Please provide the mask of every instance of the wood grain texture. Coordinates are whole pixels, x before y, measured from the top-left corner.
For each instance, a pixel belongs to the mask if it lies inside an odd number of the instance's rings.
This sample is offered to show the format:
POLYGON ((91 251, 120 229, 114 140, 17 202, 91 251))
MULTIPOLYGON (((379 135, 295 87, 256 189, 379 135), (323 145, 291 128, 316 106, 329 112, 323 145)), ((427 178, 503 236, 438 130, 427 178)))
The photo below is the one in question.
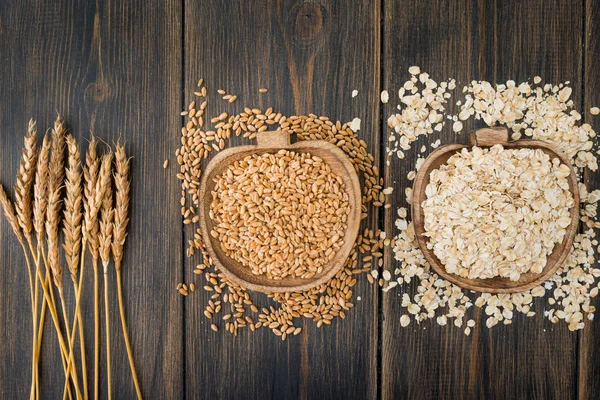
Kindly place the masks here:
MULTIPOLYGON (((600 13, 600 3, 592 0, 585 0, 585 14, 583 42, 584 46, 583 71, 583 97, 581 113, 585 122, 590 123, 598 133, 600 129, 600 117, 591 115, 590 107, 600 107, 600 71, 597 65, 600 54, 600 13)), ((586 323, 586 328, 579 335, 579 387, 578 395, 579 399, 595 399, 600 398, 600 326, 597 319, 590 323, 586 323)), ((585 171, 585 182, 590 190, 600 188, 600 174, 597 172, 585 171)), ((598 298, 592 303, 599 309, 598 298)), ((598 255, 595 266, 598 268, 598 255)), ((599 147, 597 142, 595 148, 599 147)))
MULTIPOLYGON (((459 88, 473 79, 484 79, 492 82, 523 81, 540 74, 546 82, 571 81, 574 88, 573 98, 577 103, 581 98, 581 50, 582 8, 580 2, 544 1, 524 2, 472 1, 437 1, 424 3, 416 1, 386 2, 384 40, 384 87, 394 93, 408 77, 407 70, 410 65, 419 65, 437 81, 452 77, 457 78, 459 88)), ((577 334, 569 332, 565 325, 554 325, 539 316, 532 318, 516 317, 512 326, 497 326, 490 330, 485 327, 481 309, 470 310, 466 316, 479 322, 470 335, 465 337, 463 328, 439 327, 434 320, 402 329, 398 318, 407 311, 400 308, 400 298, 389 294, 384 299, 384 318, 382 344, 382 398, 571 398, 577 394, 577 334)), ((397 188, 410 186, 405 174, 414 168, 417 151, 412 151, 405 161, 393 160, 385 176, 395 178, 397 188)), ((466 143, 467 135, 456 137, 447 125, 441 134, 443 143, 466 143)), ((386 215, 386 227, 391 230, 395 216, 392 210, 386 215)), ((392 209, 405 205, 403 195, 399 194, 392 209)), ((465 124, 464 132, 482 125, 478 124, 465 124)), ((537 299, 536 309, 541 310, 544 302, 537 299)), ((392 269, 391 254, 387 261, 387 268, 392 269)), ((418 141, 413 148, 418 149, 425 141, 418 141)), ((386 106, 386 114, 392 110, 386 106)))
MULTIPOLYGON (((222 111, 239 112, 245 107, 273 108, 287 116, 313 113, 348 122, 358 115, 362 120, 361 137, 369 142, 369 150, 377 153, 379 143, 378 120, 379 33, 380 21, 379 2, 363 1, 352 2, 352 7, 337 1, 300 2, 294 1, 207 1, 203 2, 185 1, 185 74, 184 107, 190 102, 197 80, 204 77, 209 93, 209 116, 217 115, 222 111), (230 104, 215 94, 218 88, 240 96, 236 103, 230 104), (352 88, 360 92, 359 98, 351 99, 352 88), (268 93, 258 94, 258 88, 268 88, 268 93)), ((377 382, 377 290, 363 278, 354 288, 355 295, 362 297, 344 320, 335 321, 330 327, 317 328, 312 321, 301 322, 302 334, 283 342, 270 331, 261 329, 254 333, 242 330, 238 337, 210 331, 210 322, 202 315, 209 298, 201 289, 186 299, 186 377, 187 398, 375 398, 377 382)), ((191 270, 199 261, 197 257, 187 261, 186 275, 192 277, 191 270)), ((271 303, 263 296, 252 294, 260 307, 271 303)), ((248 142, 234 138, 230 144, 237 145, 248 142)))
MULTIPOLYGON (((182 306, 180 298, 171 295, 176 282, 181 279, 181 232, 177 207, 164 207, 178 196, 178 183, 162 169, 162 162, 171 152, 170 142, 177 140, 181 65, 180 2, 175 1, 159 4, 73 1, 53 1, 3 2, 0 6, 0 69, 2 77, 0 93, 1 180, 11 185, 18 165, 17 158, 28 117, 37 118, 41 133, 53 122, 57 111, 64 115, 70 130, 84 144, 91 130, 109 144, 120 138, 126 142, 126 150, 132 157, 132 195, 131 220, 123 268, 125 308, 131 341, 143 393, 160 398, 181 398, 183 389, 182 340, 182 306)), ((0 299, 0 323, 8 328, 8 340, 0 340, 0 352, 3 357, 0 376, 2 398, 25 398, 29 382, 29 326, 26 277, 22 257, 16 241, 3 220, 1 236, 2 295, 0 299)), ((118 314, 115 276, 111 266, 111 318, 113 392, 116 398, 133 398, 134 394, 118 314)), ((52 326, 47 324, 41 367, 45 398, 61 398, 64 379, 56 349, 52 326)), ((93 329, 92 304, 88 297, 83 304, 88 361, 93 353, 93 329)), ((84 296, 92 296, 92 276, 88 259, 84 296)), ((66 293, 70 311, 75 308, 72 290, 66 293)))

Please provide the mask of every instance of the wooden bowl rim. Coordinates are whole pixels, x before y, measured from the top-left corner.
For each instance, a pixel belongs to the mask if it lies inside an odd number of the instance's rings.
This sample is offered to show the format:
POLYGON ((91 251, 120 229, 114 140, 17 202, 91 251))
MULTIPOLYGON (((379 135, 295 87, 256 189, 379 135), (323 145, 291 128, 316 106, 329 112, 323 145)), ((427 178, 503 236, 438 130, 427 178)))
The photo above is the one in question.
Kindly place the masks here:
MULTIPOLYGON (((528 273, 521 275, 537 275, 531 281, 520 283, 516 282, 513 287, 492 287, 482 286, 480 282, 495 279, 505 280, 509 283, 514 281, 504 278, 468 279, 448 272, 433 251, 427 248, 429 238, 424 235, 424 214, 421 204, 426 198, 421 196, 430 180, 431 166, 438 158, 447 156, 451 158, 451 153, 456 153, 465 148, 472 148, 476 145, 449 144, 442 146, 429 155, 419 169, 413 187, 413 198, 411 209, 415 234, 418 244, 426 259, 435 273, 447 280, 465 289, 481 292, 498 294, 505 293, 516 293, 523 292, 537 286, 550 278, 564 262, 569 255, 579 224, 580 198, 577 177, 570 161, 565 154, 549 143, 528 139, 523 139, 501 144, 504 148, 542 148, 546 153, 558 158, 570 168, 569 185, 575 203, 570 211, 572 219, 561 244, 556 245, 549 258, 557 251, 560 251, 558 258, 550 267, 546 265, 540 274, 528 273)), ((478 145, 477 147, 488 148, 492 146, 478 145)))
MULTIPOLYGON (((347 178, 351 183, 352 188, 345 188, 349 196, 350 209, 344 243, 334 258, 327 266, 321 274, 309 279, 305 279, 306 283, 291 285, 281 285, 287 280, 273 280, 273 285, 250 282, 241 277, 225 265, 218 256, 213 247, 213 240, 217 240, 211 236, 209 226, 212 226, 212 220, 205 215, 205 206, 201 207, 200 214, 200 227, 206 249, 216 267, 225 274, 228 279, 244 288, 269 294, 301 291, 305 291, 318 286, 328 281, 343 268, 354 247, 360 226, 361 204, 361 191, 360 182, 356 170, 350 160, 344 152, 336 146, 324 140, 311 140, 307 141, 300 141, 280 147, 276 146, 270 146, 246 145, 233 147, 223 150, 213 157, 207 166, 201 180, 200 189, 201 202, 212 200, 209 178, 213 171, 231 156, 240 153, 252 153, 257 154, 274 153, 280 150, 301 151, 313 154, 315 149, 321 149, 330 153, 339 161, 340 167, 346 170, 347 178), (350 223, 354 218, 355 224, 350 223)), ((229 262, 238 262, 226 256, 229 262)), ((228 164, 221 169, 224 170, 229 164, 228 164)))

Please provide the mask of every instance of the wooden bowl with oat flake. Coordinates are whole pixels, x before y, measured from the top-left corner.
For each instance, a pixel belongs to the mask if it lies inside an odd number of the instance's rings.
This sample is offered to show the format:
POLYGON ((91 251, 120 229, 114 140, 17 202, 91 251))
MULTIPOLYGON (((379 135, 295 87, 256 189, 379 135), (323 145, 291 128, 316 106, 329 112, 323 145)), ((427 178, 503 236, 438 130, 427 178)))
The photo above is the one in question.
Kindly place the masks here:
POLYGON ((480 292, 499 293, 513 293, 526 291, 540 284, 552 276, 568 256, 579 224, 579 195, 577 179, 569 159, 561 152, 553 146, 545 142, 530 140, 509 141, 509 132, 506 128, 485 128, 471 132, 470 137, 471 145, 483 148, 489 148, 500 143, 505 149, 540 149, 552 159, 557 158, 570 169, 570 173, 567 178, 570 192, 573 198, 573 205, 569 210, 571 219, 561 242, 554 245, 552 252, 547 257, 545 266, 540 273, 528 272, 521 274, 518 280, 512 280, 506 277, 496 276, 492 278, 473 279, 448 272, 446 267, 428 246, 430 239, 426 233, 423 203, 427 198, 426 189, 430 181, 432 172, 448 162, 451 157, 469 146, 454 144, 441 147, 435 151, 427 158, 418 171, 413 187, 412 212, 415 233, 419 246, 430 265, 438 275, 463 288, 480 292))
POLYGON ((361 205, 361 193, 359 180, 355 168, 343 151, 333 144, 320 140, 298 142, 290 145, 290 132, 278 131, 257 133, 257 145, 233 147, 222 151, 215 156, 208 165, 201 181, 200 192, 202 206, 200 212, 200 227, 207 251, 215 265, 233 282, 247 289, 268 293, 290 292, 307 290, 326 282, 342 269, 355 244, 360 223, 361 205), (349 211, 343 243, 333 258, 324 265, 321 272, 309 278, 303 278, 288 276, 281 279, 272 279, 264 274, 253 274, 250 268, 228 256, 223 249, 219 240, 211 234, 214 222, 211 218, 211 195, 216 185, 216 181, 227 169, 231 165, 251 155, 274 154, 281 150, 287 150, 299 153, 308 153, 319 158, 330 167, 332 173, 341 178, 348 196, 348 207, 349 211))

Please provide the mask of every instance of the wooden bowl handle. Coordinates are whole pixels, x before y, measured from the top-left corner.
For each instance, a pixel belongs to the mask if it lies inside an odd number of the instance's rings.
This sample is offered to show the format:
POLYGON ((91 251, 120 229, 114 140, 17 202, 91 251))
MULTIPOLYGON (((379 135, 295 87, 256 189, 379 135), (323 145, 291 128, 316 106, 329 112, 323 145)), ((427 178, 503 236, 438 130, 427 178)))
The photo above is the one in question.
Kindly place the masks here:
POLYGON ((257 147, 262 148, 285 148, 290 146, 290 136, 289 132, 277 130, 278 131, 273 131, 257 132, 257 147))
POLYGON ((486 147, 490 147, 497 144, 505 145, 509 143, 509 130, 505 127, 495 127, 493 128, 484 128, 476 130, 470 132, 470 138, 469 136, 470 143, 474 146, 486 147))

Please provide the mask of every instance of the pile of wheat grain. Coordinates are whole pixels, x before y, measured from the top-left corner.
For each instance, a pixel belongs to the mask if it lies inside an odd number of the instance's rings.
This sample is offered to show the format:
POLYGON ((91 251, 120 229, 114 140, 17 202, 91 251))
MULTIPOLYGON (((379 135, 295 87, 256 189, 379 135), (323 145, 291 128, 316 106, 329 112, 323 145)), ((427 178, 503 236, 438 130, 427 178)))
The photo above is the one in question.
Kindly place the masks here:
POLYGON ((349 210, 349 198, 341 177, 333 173, 330 167, 320 158, 310 154, 281 150, 275 154, 250 155, 228 167, 215 181, 210 208, 210 216, 214 223, 210 234, 218 239, 225 254, 250 269, 253 274, 266 276, 271 279, 279 280, 289 277, 303 278, 307 279, 323 272, 324 266, 333 259, 343 244, 349 210))
MULTIPOLYGON (((181 114, 187 119, 181 130, 181 145, 175 153, 180 167, 177 176, 182 182, 181 210, 185 224, 191 225, 200 221, 197 212, 200 200, 198 192, 203 165, 213 152, 217 152, 226 147, 226 140, 233 135, 255 140, 257 131, 280 130, 295 134, 298 140, 326 140, 344 151, 361 176, 362 190, 361 218, 365 219, 374 212, 377 207, 390 207, 388 200, 391 189, 385 189, 373 156, 367 149, 367 143, 361 139, 353 128, 360 124, 360 120, 344 123, 313 114, 287 117, 274 109, 244 108, 242 112, 231 115, 226 112, 215 112, 213 118, 206 117, 208 92, 203 80, 199 80, 194 99, 181 114), (205 121, 211 121, 209 127, 205 121)), ((353 290, 359 276, 383 264, 383 248, 394 243, 380 231, 364 228, 343 268, 327 283, 303 292, 269 295, 270 301, 256 293, 251 294, 243 288, 229 281, 220 271, 216 270, 204 246, 200 230, 197 226, 188 242, 187 256, 192 257, 199 251, 202 255, 202 262, 196 265, 192 273, 203 276, 205 282, 203 286, 210 296, 204 314, 211 322, 211 330, 220 331, 216 315, 221 314, 227 332, 237 335, 240 329, 247 327, 253 331, 261 327, 266 327, 285 340, 288 336, 299 334, 303 329, 297 325, 300 318, 307 318, 315 322, 318 327, 331 324, 335 318, 345 318, 346 314, 354 305, 353 290), (264 307, 259 308, 254 302, 260 301, 266 302, 264 307)), ((184 297, 195 290, 197 284, 193 283, 179 283, 176 288, 184 297)), ((219 89, 218 94, 228 95, 226 91, 219 89)))

